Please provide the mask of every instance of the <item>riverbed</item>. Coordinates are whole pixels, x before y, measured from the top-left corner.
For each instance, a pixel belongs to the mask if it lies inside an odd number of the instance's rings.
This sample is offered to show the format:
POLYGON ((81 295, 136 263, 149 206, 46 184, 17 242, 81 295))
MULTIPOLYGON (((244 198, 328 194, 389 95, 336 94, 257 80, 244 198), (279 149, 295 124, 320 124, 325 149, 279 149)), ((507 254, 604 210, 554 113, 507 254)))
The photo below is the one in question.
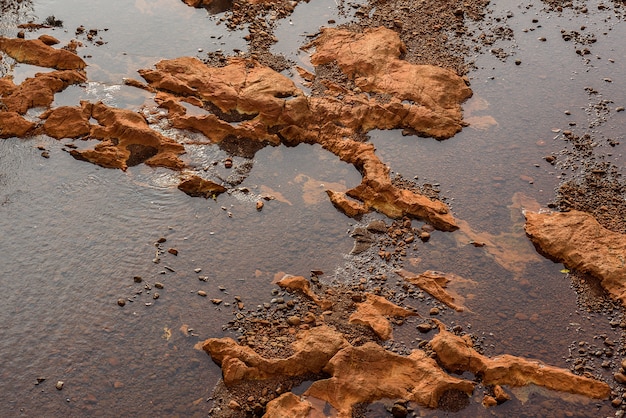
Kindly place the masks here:
MULTIPOLYGON (((27 139, 0 140, 0 288, 2 292, 0 337, 2 416, 207 416, 221 371, 197 345, 203 339, 234 334, 223 327, 232 319, 237 295, 251 311, 272 299, 273 281, 278 272, 307 276, 311 270, 325 271, 324 280, 338 279, 359 260, 349 254, 354 241, 349 235, 357 223, 334 208, 323 191, 329 187, 348 189, 360 183, 360 172, 317 145, 265 147, 251 157, 234 157, 236 167, 249 166, 239 185, 257 195, 272 194, 260 212, 248 193, 226 193, 214 199, 192 198, 177 189, 170 170, 139 165, 124 171, 103 168, 72 158, 62 142, 43 135, 27 139), (159 264, 152 262, 158 249, 171 249, 178 255, 164 251, 159 264), (50 152, 44 159, 39 146, 50 152)), ((475 66, 467 75, 474 94, 462 107, 469 126, 447 141, 403 135, 400 130, 369 132, 369 139, 392 172, 437 189, 456 217, 469 225, 458 232, 433 232, 431 239, 406 256, 417 270, 446 270, 477 282, 466 302, 471 312, 446 314, 441 320, 460 325, 479 338, 487 356, 505 353, 537 359, 559 367, 572 368, 579 349, 602 346, 601 334, 619 343, 623 333, 608 322, 622 317, 618 309, 595 310, 581 303, 563 266, 538 255, 523 231, 523 209, 547 208, 561 182, 580 174, 562 152, 569 146, 563 138, 563 130, 592 134, 596 139, 595 156, 623 169, 625 112, 615 110, 626 104, 626 52, 621 46, 626 29, 618 11, 589 2, 589 13, 548 11, 544 2, 492 1, 489 16, 513 30, 514 38, 501 40, 465 58, 475 66), (598 41, 583 46, 564 39, 561 30, 594 33, 598 41), (496 243, 497 253, 471 243, 474 232, 496 243), (544 157, 559 154, 561 164, 550 164, 544 157), (610 100, 605 109, 595 105, 610 100), (589 54, 575 52, 588 47, 589 54)), ((227 30, 222 17, 174 0, 63 2, 34 1, 20 12, 19 23, 55 16, 64 26, 39 30, 57 37, 63 45, 73 38, 82 40, 89 81, 57 95, 53 107, 100 100, 111 106, 133 110, 154 105, 150 93, 123 84, 125 78, 140 79, 136 72, 166 58, 246 50, 245 30, 227 30), (80 26, 98 31, 91 41, 75 30, 80 26)), ((609 401, 593 401, 531 390, 489 411, 475 401, 456 416, 612 416, 616 411, 609 401)), ((298 4, 293 14, 279 23, 273 52, 310 68, 309 53, 298 49, 320 26, 337 25, 351 18, 336 1, 314 1, 298 4)), ((195 161, 223 159, 229 155, 219 147, 189 148, 188 155, 195 161)), ((41 69, 17 63, 10 70, 17 84, 41 69)), ((611 369, 599 367, 604 357, 589 362, 591 373, 614 385, 611 369)), ((396 339, 409 343, 418 333, 411 325, 396 329, 396 339)), ((18 29, 10 24, 0 26, 1 36, 15 36, 18 29)), ((416 416, 442 416, 442 411, 419 409, 416 416)), ((372 406, 367 416, 383 416, 382 407, 372 406)), ((379 213, 370 217, 390 221, 379 213)))

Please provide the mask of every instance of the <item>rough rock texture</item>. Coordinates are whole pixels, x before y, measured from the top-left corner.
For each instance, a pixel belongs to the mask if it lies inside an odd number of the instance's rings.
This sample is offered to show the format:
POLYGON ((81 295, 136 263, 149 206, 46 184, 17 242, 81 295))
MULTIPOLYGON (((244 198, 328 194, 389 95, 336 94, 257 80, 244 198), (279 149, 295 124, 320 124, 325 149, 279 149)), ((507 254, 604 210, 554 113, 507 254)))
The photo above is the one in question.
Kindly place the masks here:
POLYGON ((4 112, 0 111, 0 138, 23 137, 29 134, 34 128, 35 124, 26 120, 22 116, 15 112, 4 112))
POLYGON ((38 39, 31 40, 27 40, 16 38, 10 38, 0 37, 0 49, 18 62, 61 70, 81 70, 86 67, 86 63, 77 55, 69 51, 62 49, 55 49, 38 39))
POLYGON ((367 343, 359 347, 349 346, 338 352, 323 370, 330 374, 331 378, 315 381, 305 393, 305 395, 325 400, 339 411, 339 417, 351 418, 353 406, 360 403, 370 403, 381 398, 402 399, 416 402, 423 406, 434 408, 438 406, 439 400, 443 393, 451 390, 463 392, 470 396, 475 386, 472 382, 453 377, 444 372, 433 359, 421 350, 415 350, 407 357, 394 354, 374 343, 367 343))
POLYGON ((417 286, 428 293, 435 298, 456 311, 463 311, 467 308, 456 302, 454 297, 447 292, 445 288, 450 281, 466 281, 468 280, 450 273, 445 273, 429 270, 421 274, 417 275, 406 270, 400 270, 396 273, 405 279, 408 282, 417 286))
POLYGON ((266 418, 283 418, 287 417, 294 418, 308 418, 312 407, 311 403, 305 400, 303 400, 291 392, 288 392, 269 402, 266 407, 266 411, 263 417, 266 418))
POLYGON ((365 301, 357 304, 357 310, 349 317, 349 322, 365 325, 369 327, 383 340, 389 340, 392 336, 392 327, 388 318, 391 317, 398 317, 403 318, 417 315, 416 312, 400 307, 390 302, 383 297, 372 294, 367 294, 365 301))
POLYGON ((557 213, 542 213, 526 212, 526 232, 537 248, 552 259, 564 263, 568 268, 591 274, 600 280, 601 284, 613 298, 620 300, 626 307, 626 235, 613 232, 601 226, 591 214, 574 210, 569 212, 557 213))
MULTIPOLYGON (((345 194, 363 203, 349 204, 343 193, 328 191, 334 204, 355 217, 372 208, 396 219, 406 215, 423 219, 442 230, 455 230, 457 226, 446 205, 413 192, 395 187, 389 176, 389 168, 376 156, 373 145, 353 140, 353 136, 372 129, 386 129, 406 127, 427 133, 420 128, 425 107, 403 103, 401 98, 392 97, 385 104, 362 94, 339 92, 345 97, 306 97, 291 80, 251 59, 231 58, 225 67, 210 67, 194 58, 184 57, 158 62, 155 70, 141 70, 140 73, 149 84, 147 88, 157 91, 156 101, 168 111, 168 118, 175 128, 199 131, 215 143, 231 138, 243 139, 260 143, 276 145, 282 142, 291 145, 302 143, 317 143, 343 160, 355 166, 363 175, 362 183, 345 194), (202 109, 204 114, 188 115, 182 101, 202 109)), ((387 38, 372 39, 381 43, 387 38)), ((450 84, 449 88, 461 88, 455 84, 450 84)))
POLYGON ((300 333, 297 340, 292 344, 294 354, 284 359, 268 359, 262 357, 249 347, 241 346, 230 338, 209 339, 204 342, 203 348, 211 357, 214 361, 222 367, 224 381, 228 386, 246 380, 258 380, 284 376, 300 376, 310 373, 319 373, 337 352, 348 345, 343 335, 326 326, 320 326, 300 333))
POLYGON ((90 133, 91 127, 89 120, 91 116, 91 106, 84 101, 80 107, 66 106, 56 108, 43 113, 40 118, 45 120, 43 127, 46 134, 56 139, 67 138, 76 138, 85 136, 90 133))
POLYGON ((90 116, 98 121, 98 125, 91 126, 90 137, 101 140, 92 150, 72 150, 71 155, 80 160, 84 160, 108 168, 117 168, 125 170, 129 167, 144 163, 148 165, 165 167, 178 170, 184 168, 184 163, 177 157, 185 152, 183 145, 150 129, 146 120, 140 114, 128 110, 111 108, 102 103, 90 104, 84 102, 82 108, 89 112, 90 116))
POLYGON ((410 101, 422 111, 411 124, 421 135, 437 138, 448 138, 462 129, 462 116, 460 104, 473 94, 462 79, 453 72, 439 67, 426 65, 413 65, 399 58, 407 49, 395 31, 381 27, 358 33, 332 28, 323 29, 321 35, 311 44, 316 47, 316 51, 311 57, 311 61, 315 66, 336 62, 344 74, 354 81, 357 87, 366 92, 389 94, 398 99, 410 101))
POLYGON ((310 282, 306 278, 299 276, 286 275, 283 278, 276 282, 277 285, 292 292, 299 291, 303 293, 306 297, 325 309, 330 307, 329 304, 331 302, 320 299, 312 290, 310 282))
POLYGON ((367 208, 360 202, 358 201, 347 198, 345 193, 335 191, 331 190, 325 190, 332 204, 348 216, 354 218, 358 218, 368 212, 367 208))
POLYGON ((5 106, 0 106, 0 110, 11 111, 21 114, 25 114, 29 109, 37 107, 47 107, 51 105, 54 99, 54 94, 63 90, 70 85, 85 82, 86 78, 82 71, 72 70, 65 70, 46 73, 38 73, 33 77, 28 78, 18 85, 15 85, 10 77, 5 77, 0 80, 0 102, 5 106))
POLYGON ((209 198, 220 194, 226 192, 226 188, 209 180, 203 179, 198 176, 194 175, 184 180, 178 185, 178 189, 191 196, 197 197, 198 196, 209 198))
POLYGON ((469 371, 482 377, 483 384, 496 385, 522 386, 533 384, 554 390, 583 395, 593 398, 602 399, 609 397, 611 389, 606 383, 589 378, 572 374, 570 371, 552 366, 546 365, 538 361, 512 356, 507 354, 492 358, 481 355, 475 350, 469 337, 460 337, 446 331, 444 325, 439 322, 439 333, 431 341, 431 345, 437 356, 438 361, 447 369, 453 372, 469 371))

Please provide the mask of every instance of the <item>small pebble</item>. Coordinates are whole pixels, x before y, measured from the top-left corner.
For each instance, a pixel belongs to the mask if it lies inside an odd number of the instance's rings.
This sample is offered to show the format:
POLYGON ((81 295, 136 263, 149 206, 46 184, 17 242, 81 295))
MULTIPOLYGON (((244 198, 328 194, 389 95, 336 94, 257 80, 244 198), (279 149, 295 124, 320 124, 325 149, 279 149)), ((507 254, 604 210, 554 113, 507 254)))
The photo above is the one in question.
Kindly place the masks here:
POLYGON ((431 307, 429 314, 435 316, 433 315, 437 315, 441 312, 440 311, 438 308, 434 307, 432 309, 431 307))
POLYGON ((164 285, 162 283, 158 282, 157 281, 154 285, 155 288, 159 289, 163 289, 164 287, 164 285))
POLYGON ((125 299, 120 298, 120 299, 117 300, 117 304, 121 307, 125 306, 126 302, 125 299))
POLYGON ((62 381, 58 381, 55 386, 57 390, 62 390, 64 385, 64 382, 62 381))
POLYGON ((169 253, 176 256, 178 255, 178 250, 174 248, 169 248, 168 250, 168 254, 169 253))
POLYGON ((199 295, 203 297, 206 297, 207 295, 207 293, 205 291, 201 290, 200 290, 196 293, 199 295))

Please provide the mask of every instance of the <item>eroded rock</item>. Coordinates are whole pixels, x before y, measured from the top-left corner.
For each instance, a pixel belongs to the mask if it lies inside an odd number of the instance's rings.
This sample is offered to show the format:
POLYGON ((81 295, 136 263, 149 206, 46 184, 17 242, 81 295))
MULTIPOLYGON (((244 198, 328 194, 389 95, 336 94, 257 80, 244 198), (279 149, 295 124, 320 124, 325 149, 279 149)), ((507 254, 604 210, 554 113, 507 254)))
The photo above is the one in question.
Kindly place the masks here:
POLYGON ((91 115, 91 105, 84 101, 81 107, 69 106, 65 106, 56 108, 43 113, 40 118, 45 120, 43 127, 46 134, 56 139, 67 138, 76 138, 85 136, 90 133, 91 127, 89 122, 91 115))
POLYGON ((199 131, 209 138, 211 142, 218 143, 230 138, 242 138, 262 144, 276 145, 282 142, 291 145, 302 143, 317 143, 343 160, 355 166, 363 175, 362 183, 345 194, 362 203, 349 202, 340 192, 328 191, 334 204, 349 215, 356 216, 373 209, 396 219, 406 215, 425 219, 440 230, 455 230, 457 226, 446 205, 413 192, 395 187, 390 180, 388 167, 377 157, 373 146, 351 139, 356 132, 365 132, 372 129, 389 129, 403 127, 416 128, 425 107, 406 104, 399 98, 393 98, 384 104, 364 95, 346 94, 342 100, 332 97, 306 97, 291 80, 251 59, 231 58, 226 66, 214 68, 207 66, 195 58, 184 57, 158 62, 155 70, 140 70, 140 74, 157 93, 156 101, 168 111, 168 118, 175 128, 199 131), (190 115, 181 102, 201 108, 204 113, 190 115))
POLYGON ((450 376, 441 369, 434 360, 421 350, 415 350, 407 357, 394 354, 373 343, 367 343, 359 347, 348 346, 337 353, 323 370, 330 374, 331 378, 315 381, 305 393, 305 395, 325 400, 339 411, 339 416, 347 418, 352 416, 352 408, 359 403, 370 403, 381 398, 402 399, 409 400, 430 408, 436 408, 443 393, 450 390, 462 392, 469 396, 475 387, 472 382, 450 376))
POLYGON ((287 417, 294 418, 308 418, 312 407, 311 403, 306 400, 304 400, 291 392, 288 392, 269 402, 266 407, 266 411, 263 417, 266 418, 283 418, 287 417))
POLYGON ((18 62, 28 64, 60 70, 81 70, 85 68, 86 64, 78 55, 66 50, 53 48, 39 39, 27 40, 16 38, 10 38, 0 37, 0 49, 18 62))
POLYGON ((81 150, 72 150, 71 155, 80 160, 84 160, 108 168, 117 168, 125 170, 129 167, 144 163, 151 166, 158 166, 178 170, 182 169, 186 165, 177 157, 185 152, 183 145, 151 129, 143 116, 138 113, 129 110, 112 108, 100 102, 95 104, 84 104, 83 107, 91 107, 91 117, 97 120, 99 125, 91 126, 90 137, 101 140, 93 149, 81 150))
POLYGON ((203 348, 222 369, 224 381, 228 386, 246 380, 259 380, 285 376, 300 376, 310 373, 319 373, 337 352, 348 345, 342 334, 326 326, 319 326, 300 333, 297 340, 292 344, 294 354, 287 358, 269 359, 261 356, 248 347, 239 345, 232 338, 209 339, 203 344, 203 348))
POLYGON ((0 138, 23 137, 29 134, 35 128, 35 124, 25 119, 19 114, 15 112, 0 112, 0 138))
POLYGON ((397 272, 404 280, 417 286, 428 293, 435 298, 453 309, 460 312, 468 309, 454 299, 456 298, 444 289, 450 281, 474 283, 473 282, 450 273, 446 273, 430 270, 426 271, 421 274, 412 273, 403 269, 397 272))
POLYGON ((208 198, 216 196, 227 191, 225 187, 218 184, 195 175, 193 175, 184 180, 178 185, 178 189, 191 196, 197 197, 198 196, 208 198))
POLYGON ((448 370, 452 372, 468 371, 480 376, 484 384, 491 385, 507 385, 515 387, 532 384, 558 391, 583 395, 591 398, 604 399, 609 396, 611 389, 606 383, 582 376, 575 375, 567 370, 547 365, 535 360, 531 360, 506 354, 491 358, 482 355, 475 350, 469 336, 459 337, 445 330, 445 326, 439 322, 439 333, 431 341, 432 348, 435 352, 440 363, 448 370))
POLYGON ((0 80, 0 92, 2 107, 5 111, 14 112, 21 114, 25 114, 30 108, 42 107, 46 108, 50 106, 54 99, 54 94, 60 92, 70 85, 85 82, 86 78, 84 72, 75 70, 65 70, 61 71, 54 71, 46 73, 37 73, 34 77, 30 77, 25 80, 20 85, 15 85, 10 77, 5 77, 0 80))
POLYGON ((400 307, 390 302, 383 297, 372 294, 367 294, 364 302, 357 304, 357 310, 349 317, 349 323, 353 323, 365 325, 371 328, 381 339, 386 340, 392 338, 392 327, 388 317, 398 317, 403 318, 417 315, 416 312, 400 307))
POLYGON ((613 232, 601 226, 591 214, 573 210, 568 212, 558 213, 544 213, 526 212, 526 232, 539 251, 552 259, 563 263, 569 268, 590 274, 599 279, 602 286, 611 296, 626 306, 626 235, 613 232))
POLYGON ((473 94, 462 78, 451 71, 436 66, 411 64, 399 58, 407 50, 396 31, 381 27, 356 33, 341 29, 331 28, 323 28, 321 34, 312 44, 317 50, 311 57, 312 64, 319 65, 336 62, 344 73, 363 91, 388 94, 400 100, 410 101, 422 111, 410 124, 420 134, 437 138, 448 138, 462 129, 462 116, 460 104, 473 94))

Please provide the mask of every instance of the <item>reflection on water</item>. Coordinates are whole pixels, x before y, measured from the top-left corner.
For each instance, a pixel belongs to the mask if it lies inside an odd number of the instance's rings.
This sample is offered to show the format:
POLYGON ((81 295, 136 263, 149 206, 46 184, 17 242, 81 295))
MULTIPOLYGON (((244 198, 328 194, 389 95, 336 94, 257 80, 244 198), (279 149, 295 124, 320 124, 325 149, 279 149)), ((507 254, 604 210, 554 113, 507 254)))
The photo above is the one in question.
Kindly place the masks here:
MULTIPOLYGON (((139 165, 124 172, 104 169, 72 159, 59 141, 40 136, 29 140, 0 140, 0 290, 0 355, 6 360, 0 370, 1 416, 108 416, 112 407, 129 416, 165 415, 206 416, 212 389, 221 372, 195 345, 204 338, 223 335, 222 325, 232 319, 234 296, 239 296, 250 311, 271 298, 271 281, 277 271, 306 275, 313 269, 331 272, 343 267, 351 272, 347 254, 354 243, 347 233, 354 222, 336 211, 325 196, 324 189, 346 190, 362 180, 358 172, 318 146, 268 147, 233 159, 234 167, 251 165, 237 180, 243 190, 211 199, 191 198, 176 189, 178 173, 139 165), (154 263, 157 239, 164 237, 163 249, 176 248, 178 255, 163 253, 159 264, 154 263), (267 194, 274 197, 258 212, 254 201, 267 194), (42 158, 38 145, 50 150, 50 159, 42 158), (156 281, 164 285, 155 300, 156 281), (224 299, 219 306, 209 302, 213 298, 224 299), (57 381, 65 382, 62 391, 55 388, 57 381)), ((384 162, 395 172, 439 188, 467 229, 458 233, 433 232, 431 240, 407 255, 409 270, 445 270, 479 283, 464 296, 471 311, 442 318, 452 325, 459 323, 479 339, 488 355, 507 353, 540 359, 562 367, 572 366, 565 359, 571 342, 592 341, 595 334, 615 335, 604 319, 577 309, 575 295, 559 266, 536 256, 520 231, 521 211, 530 200, 546 206, 562 173, 541 159, 562 146, 550 130, 565 127, 574 119, 583 126, 588 98, 582 87, 623 69, 623 63, 599 61, 587 68, 572 51, 537 46, 518 29, 522 66, 499 62, 487 54, 476 59, 481 70, 471 74, 475 97, 468 104, 477 122, 447 142, 403 136, 398 132, 371 132, 371 138, 384 162), (478 238, 493 242, 487 250, 470 244, 478 238), (563 66, 572 67, 571 77, 562 77, 563 66), (562 110, 573 109, 569 119, 562 110)), ((54 106, 75 105, 80 100, 101 100, 118 107, 135 108, 152 104, 148 93, 123 85, 123 79, 163 58, 246 46, 237 32, 226 32, 207 11, 188 8, 180 1, 82 2, 41 0, 34 3, 38 19, 53 14, 64 21, 64 29, 45 30, 67 42, 79 25, 109 30, 101 32, 106 45, 87 44, 89 84, 71 87, 55 98, 54 106)), ((518 398, 493 411, 498 416, 521 416, 525 399, 541 405, 533 412, 545 417, 557 409, 580 416, 614 413, 604 404, 599 411, 593 403, 564 403, 544 392, 521 391, 518 398)), ((233 170, 207 164, 233 154, 233 148, 192 144, 195 134, 167 131, 187 144, 187 161, 211 178, 227 181, 233 170)), ((300 4, 291 18, 294 25, 283 24, 279 50, 298 43, 297 30, 310 14, 327 21, 331 4, 300 4)), ((30 12, 24 1, 15 13, 2 15, 9 34, 13 23, 30 12)), ((394 330, 397 339, 409 342, 418 338, 412 325, 394 330)), ((457 416, 488 416, 478 400, 457 416)), ((615 76, 612 88, 603 90, 606 97, 616 97, 625 87, 615 76)), ((36 70, 19 64, 14 72, 21 80, 36 70)), ((543 25, 556 44, 560 38, 557 25, 543 25)), ((532 17, 521 13, 517 24, 523 27, 532 17)), ((419 411, 424 416, 440 415, 442 411, 419 411)), ((616 159, 625 146, 611 149, 616 159)), ((371 417, 382 411, 372 406, 371 417)), ((609 121, 607 129, 618 129, 609 121)))

